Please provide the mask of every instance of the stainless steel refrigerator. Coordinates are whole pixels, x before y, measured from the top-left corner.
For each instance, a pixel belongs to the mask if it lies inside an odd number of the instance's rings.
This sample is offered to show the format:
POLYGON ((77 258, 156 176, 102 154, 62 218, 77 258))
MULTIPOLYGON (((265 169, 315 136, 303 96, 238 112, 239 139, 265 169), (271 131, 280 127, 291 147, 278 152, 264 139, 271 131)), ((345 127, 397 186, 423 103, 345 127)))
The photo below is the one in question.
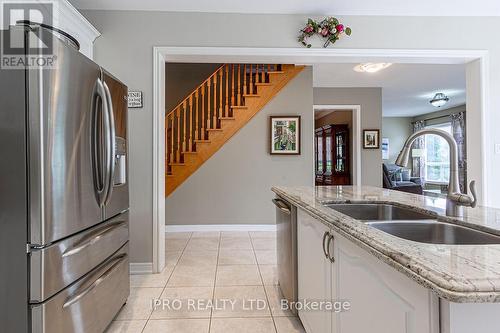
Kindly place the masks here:
POLYGON ((27 54, 32 45, 31 33, 35 32, 40 41, 51 42, 56 61, 52 68, 34 68, 0 69, 0 267, 0 332, 102 332, 126 301, 129 294, 129 260, 128 251, 129 229, 129 205, 127 163, 127 87, 101 67, 78 52, 75 41, 62 32, 37 25, 22 25, 3 32, 23 45, 27 54))

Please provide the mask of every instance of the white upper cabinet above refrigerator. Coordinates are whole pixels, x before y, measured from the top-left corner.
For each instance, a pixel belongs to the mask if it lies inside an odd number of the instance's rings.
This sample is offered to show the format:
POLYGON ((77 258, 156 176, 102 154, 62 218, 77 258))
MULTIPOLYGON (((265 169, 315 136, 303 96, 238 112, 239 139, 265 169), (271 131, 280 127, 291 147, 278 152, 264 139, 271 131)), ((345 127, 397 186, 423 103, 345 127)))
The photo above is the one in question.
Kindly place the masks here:
POLYGON ((96 38, 101 35, 99 31, 74 7, 73 7, 69 1, 65 0, 58 0, 53 2, 53 8, 54 12, 53 17, 53 23, 51 25, 66 32, 78 40, 80 44, 80 52, 89 58, 93 60, 93 44, 96 38))

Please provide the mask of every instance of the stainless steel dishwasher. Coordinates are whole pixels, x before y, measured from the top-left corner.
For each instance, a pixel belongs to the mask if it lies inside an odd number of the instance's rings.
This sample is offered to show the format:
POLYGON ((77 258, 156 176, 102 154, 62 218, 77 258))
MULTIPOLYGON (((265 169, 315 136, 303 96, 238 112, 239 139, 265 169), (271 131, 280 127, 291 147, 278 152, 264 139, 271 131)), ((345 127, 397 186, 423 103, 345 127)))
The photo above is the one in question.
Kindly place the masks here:
MULTIPOLYGON (((296 302, 298 297, 297 286, 297 208, 278 196, 272 200, 276 207, 277 242, 277 260, 279 285, 284 298, 291 302, 296 302)), ((295 309, 291 311, 295 314, 295 309)))

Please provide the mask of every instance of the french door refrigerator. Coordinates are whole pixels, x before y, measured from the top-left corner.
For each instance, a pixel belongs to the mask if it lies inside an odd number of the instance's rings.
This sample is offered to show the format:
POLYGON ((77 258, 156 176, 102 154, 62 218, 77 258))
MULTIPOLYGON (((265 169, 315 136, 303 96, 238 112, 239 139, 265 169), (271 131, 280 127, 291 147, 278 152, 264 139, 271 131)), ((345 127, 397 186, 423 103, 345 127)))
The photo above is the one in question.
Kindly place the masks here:
POLYGON ((51 41, 56 61, 53 67, 0 69, 0 154, 1 158, 0 171, 0 332, 103 332, 129 296, 129 268, 128 245, 129 235, 127 155, 127 87, 99 66, 78 52, 69 36, 38 25, 11 26, 9 36, 18 40, 28 52, 32 42, 31 34, 35 31, 41 41, 51 41))

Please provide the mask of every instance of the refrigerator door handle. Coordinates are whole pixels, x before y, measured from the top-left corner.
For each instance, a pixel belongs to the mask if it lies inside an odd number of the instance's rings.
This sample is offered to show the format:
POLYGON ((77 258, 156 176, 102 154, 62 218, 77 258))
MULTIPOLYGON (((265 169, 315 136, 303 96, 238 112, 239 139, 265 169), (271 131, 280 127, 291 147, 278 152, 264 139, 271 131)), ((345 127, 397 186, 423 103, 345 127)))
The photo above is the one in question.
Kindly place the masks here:
POLYGON ((115 178, 115 166, 116 146, 116 142, 115 123, 113 106, 111 94, 108 86, 104 80, 103 82, 103 86, 106 97, 107 108, 109 123, 108 121, 109 137, 109 148, 110 148, 107 152, 109 156, 111 162, 107 170, 108 181, 104 204, 108 204, 112 195, 114 178, 115 178))
POLYGON ((104 140, 105 152, 104 157, 105 161, 104 176, 104 181, 103 183, 104 187, 102 191, 102 199, 101 206, 104 206, 106 204, 110 186, 111 180, 111 169, 113 164, 114 152, 115 147, 113 145, 114 138, 112 138, 112 132, 110 126, 111 120, 110 115, 109 104, 104 82, 98 77, 98 86, 103 104, 103 112, 104 126, 103 126, 105 134, 104 140))
MULTIPOLYGON (((99 206, 102 207, 105 201, 105 196, 108 190, 107 187, 108 182, 107 177, 107 173, 103 171, 108 169, 110 163, 108 153, 104 157, 105 161, 103 161, 103 157, 99 148, 102 143, 103 132, 105 132, 105 145, 109 144, 109 131, 107 130, 109 121, 108 105, 106 102, 106 93, 104 87, 100 78, 97 78, 93 91, 94 97, 92 116, 91 146, 92 152, 92 164, 95 194, 99 206), (98 112, 98 107, 99 101, 102 108, 102 112, 98 112), (101 127, 101 121, 105 122, 101 127), (102 167, 104 163, 107 167, 102 167)), ((106 145, 106 152, 110 150, 106 145)))

